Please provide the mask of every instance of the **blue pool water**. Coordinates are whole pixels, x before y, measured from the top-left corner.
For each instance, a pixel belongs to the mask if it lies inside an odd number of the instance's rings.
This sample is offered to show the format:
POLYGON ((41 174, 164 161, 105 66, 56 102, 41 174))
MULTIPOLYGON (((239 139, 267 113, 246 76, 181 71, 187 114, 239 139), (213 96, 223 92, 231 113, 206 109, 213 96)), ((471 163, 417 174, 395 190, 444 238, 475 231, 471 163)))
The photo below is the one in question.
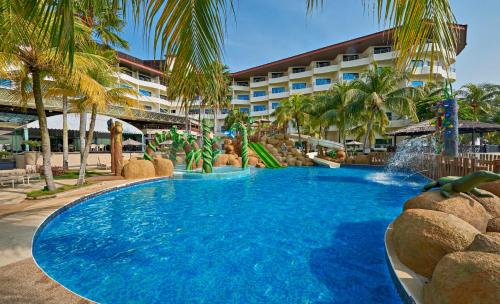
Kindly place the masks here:
POLYGON ((249 176, 233 179, 213 180, 186 179, 157 181, 129 187, 91 198, 62 212, 41 229, 34 240, 33 254, 40 267, 57 281, 78 294, 102 303, 401 303, 387 271, 383 239, 385 228, 400 212, 405 200, 418 193, 425 181, 416 177, 405 179, 372 169, 354 168, 327 169, 314 167, 253 170, 249 176))

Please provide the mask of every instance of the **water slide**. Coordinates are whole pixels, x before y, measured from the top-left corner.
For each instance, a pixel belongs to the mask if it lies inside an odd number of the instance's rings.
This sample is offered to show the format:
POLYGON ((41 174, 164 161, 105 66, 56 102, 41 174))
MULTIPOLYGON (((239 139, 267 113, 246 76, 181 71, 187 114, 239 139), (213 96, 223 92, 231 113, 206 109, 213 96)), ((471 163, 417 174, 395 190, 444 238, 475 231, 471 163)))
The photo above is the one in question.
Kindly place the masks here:
POLYGON ((267 168, 281 168, 281 166, 279 162, 273 157, 261 143, 249 143, 250 148, 259 156, 264 164, 267 168))

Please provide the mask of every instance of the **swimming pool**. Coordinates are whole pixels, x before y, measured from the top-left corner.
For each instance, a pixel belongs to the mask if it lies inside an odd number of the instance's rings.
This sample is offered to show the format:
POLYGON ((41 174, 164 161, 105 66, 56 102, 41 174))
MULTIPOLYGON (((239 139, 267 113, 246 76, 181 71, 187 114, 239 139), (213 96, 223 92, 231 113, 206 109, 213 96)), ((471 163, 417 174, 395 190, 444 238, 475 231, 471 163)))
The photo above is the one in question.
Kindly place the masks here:
POLYGON ((131 186, 96 196, 73 206, 49 220, 36 234, 33 246, 33 256, 42 269, 61 284, 84 297, 104 303, 401 303, 386 267, 383 237, 386 227, 400 212, 403 201, 419 192, 425 181, 417 176, 406 179, 369 168, 297 168, 252 170, 249 176, 243 178, 214 180, 186 179, 157 181, 131 186))

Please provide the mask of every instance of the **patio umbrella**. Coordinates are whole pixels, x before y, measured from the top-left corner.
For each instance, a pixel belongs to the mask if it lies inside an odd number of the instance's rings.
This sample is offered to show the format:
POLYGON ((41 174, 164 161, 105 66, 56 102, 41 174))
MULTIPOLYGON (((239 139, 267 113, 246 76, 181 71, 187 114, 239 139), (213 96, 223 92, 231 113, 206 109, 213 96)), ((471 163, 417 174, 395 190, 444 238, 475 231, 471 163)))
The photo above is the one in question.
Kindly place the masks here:
POLYGON ((132 139, 128 139, 122 142, 123 146, 141 146, 144 144, 142 143, 132 139))

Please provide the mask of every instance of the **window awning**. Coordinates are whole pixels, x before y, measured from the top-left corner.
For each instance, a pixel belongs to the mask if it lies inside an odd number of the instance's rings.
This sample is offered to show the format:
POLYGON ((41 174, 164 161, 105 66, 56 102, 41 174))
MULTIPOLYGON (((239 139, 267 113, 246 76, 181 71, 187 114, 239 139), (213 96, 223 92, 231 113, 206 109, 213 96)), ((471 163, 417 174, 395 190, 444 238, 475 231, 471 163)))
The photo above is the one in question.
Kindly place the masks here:
MULTIPOLYGON (((108 129, 108 125, 107 123, 109 119, 121 122, 123 126, 123 134, 134 134, 143 135, 142 131, 129 123, 123 121, 109 116, 103 115, 98 114, 96 119, 95 128, 94 132, 101 133, 110 133, 108 129)), ((62 130, 63 126, 63 114, 52 116, 47 118, 48 130, 62 130)), ((79 131, 80 117, 78 113, 68 113, 68 131, 79 131)), ((20 127, 19 128, 35 129, 39 129, 39 120, 37 120, 20 127)), ((87 123, 86 130, 89 131, 90 121, 90 115, 91 114, 87 113, 87 123)))

